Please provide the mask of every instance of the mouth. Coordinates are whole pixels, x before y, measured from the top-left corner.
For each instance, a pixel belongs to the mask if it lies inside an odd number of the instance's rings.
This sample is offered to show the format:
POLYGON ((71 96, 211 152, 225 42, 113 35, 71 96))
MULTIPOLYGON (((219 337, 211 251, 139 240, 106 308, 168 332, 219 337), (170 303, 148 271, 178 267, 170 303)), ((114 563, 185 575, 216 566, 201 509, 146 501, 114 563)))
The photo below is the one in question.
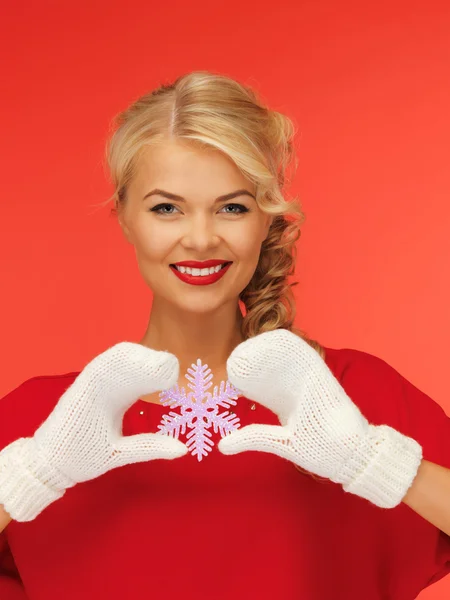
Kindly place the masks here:
POLYGON ((217 273, 232 263, 231 261, 227 261, 214 266, 202 268, 197 268, 174 264, 170 264, 169 266, 179 272, 183 274, 187 274, 196 277, 204 277, 212 275, 217 273))

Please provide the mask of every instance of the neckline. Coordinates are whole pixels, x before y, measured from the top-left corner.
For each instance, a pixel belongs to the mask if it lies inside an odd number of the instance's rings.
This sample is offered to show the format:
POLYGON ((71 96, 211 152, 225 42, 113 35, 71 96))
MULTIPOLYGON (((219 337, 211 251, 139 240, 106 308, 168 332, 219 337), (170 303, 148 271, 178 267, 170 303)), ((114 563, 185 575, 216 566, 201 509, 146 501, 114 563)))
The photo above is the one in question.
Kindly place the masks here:
MULTIPOLYGON (((163 409, 167 409, 171 408, 168 405, 166 406, 159 402, 158 403, 154 402, 149 402, 145 401, 140 398, 136 401, 135 406, 155 406, 160 407, 163 409)), ((242 395, 235 399, 237 403, 240 401, 245 401, 250 402, 253 404, 255 402, 242 395)), ((237 405, 238 404, 234 405, 230 405, 230 409, 229 410, 231 410, 237 406, 237 405)), ((228 410, 223 407, 222 407, 223 410, 228 410)))

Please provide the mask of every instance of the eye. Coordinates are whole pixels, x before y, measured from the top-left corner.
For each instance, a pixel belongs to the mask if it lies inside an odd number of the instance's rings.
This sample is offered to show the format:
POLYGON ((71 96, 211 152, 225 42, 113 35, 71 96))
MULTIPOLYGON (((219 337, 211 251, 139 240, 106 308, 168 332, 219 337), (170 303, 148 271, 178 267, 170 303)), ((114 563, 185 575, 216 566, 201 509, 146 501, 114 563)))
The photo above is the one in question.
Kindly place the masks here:
POLYGON ((249 210, 246 206, 240 204, 232 203, 233 204, 228 204, 222 208, 230 208, 228 207, 237 208, 238 212, 232 211, 234 212, 226 211, 227 214, 242 214, 250 211, 249 210))
MULTIPOLYGON (((162 209, 169 207, 170 208, 177 208, 172 204, 168 204, 166 201, 162 204, 158 204, 152 208, 149 209, 149 212, 153 212, 159 215, 165 215, 169 216, 175 213, 171 211, 169 212, 162 209)), ((234 212, 225 211, 230 215, 238 215, 243 214, 251 210, 242 204, 238 204, 232 203, 234 204, 227 204, 222 208, 227 208, 231 206, 238 209, 240 212, 232 211, 234 212)))
POLYGON ((175 206, 171 204, 167 203, 158 204, 158 205, 148 210, 157 214, 170 216, 170 215, 174 214, 172 211, 168 212, 162 209, 168 208, 166 207, 175 209, 175 206))

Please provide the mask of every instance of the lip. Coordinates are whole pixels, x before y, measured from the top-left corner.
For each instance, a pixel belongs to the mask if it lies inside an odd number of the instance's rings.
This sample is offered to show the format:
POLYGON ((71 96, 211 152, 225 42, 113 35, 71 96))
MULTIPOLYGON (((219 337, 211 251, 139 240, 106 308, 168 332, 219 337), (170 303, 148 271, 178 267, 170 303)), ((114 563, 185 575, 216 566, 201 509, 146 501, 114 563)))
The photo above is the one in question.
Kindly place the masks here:
POLYGON ((183 261, 172 264, 179 266, 194 268, 207 268, 217 266, 222 264, 231 262, 224 259, 212 259, 201 262, 197 261, 183 261))
MULTIPOLYGON (((194 276, 187 273, 182 273, 176 269, 174 265, 170 265, 170 268, 174 274, 176 276, 183 282, 189 284, 198 286, 201 285, 209 285, 214 283, 218 281, 223 277, 230 267, 232 263, 229 263, 219 271, 219 272, 204 276, 194 276)), ((218 264, 221 264, 228 261, 223 261, 218 264)), ((185 266, 181 264, 180 266, 185 266)), ((179 263, 175 263, 178 265, 179 263)))

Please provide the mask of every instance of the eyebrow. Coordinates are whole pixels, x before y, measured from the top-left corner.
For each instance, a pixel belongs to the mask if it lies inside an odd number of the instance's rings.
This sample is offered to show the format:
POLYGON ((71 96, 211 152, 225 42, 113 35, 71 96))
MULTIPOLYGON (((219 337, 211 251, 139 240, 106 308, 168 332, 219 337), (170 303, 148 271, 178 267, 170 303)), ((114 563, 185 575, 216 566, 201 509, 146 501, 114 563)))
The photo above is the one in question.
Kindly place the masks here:
MULTIPOLYGON (((171 200, 182 202, 186 202, 185 198, 181 196, 172 193, 156 188, 151 191, 144 196, 143 200, 153 195, 159 195, 171 200)), ((233 192, 220 196, 216 198, 215 202, 220 202, 230 200, 234 198, 242 195, 246 195, 250 196, 256 200, 256 197, 246 189, 240 189, 233 192)))

